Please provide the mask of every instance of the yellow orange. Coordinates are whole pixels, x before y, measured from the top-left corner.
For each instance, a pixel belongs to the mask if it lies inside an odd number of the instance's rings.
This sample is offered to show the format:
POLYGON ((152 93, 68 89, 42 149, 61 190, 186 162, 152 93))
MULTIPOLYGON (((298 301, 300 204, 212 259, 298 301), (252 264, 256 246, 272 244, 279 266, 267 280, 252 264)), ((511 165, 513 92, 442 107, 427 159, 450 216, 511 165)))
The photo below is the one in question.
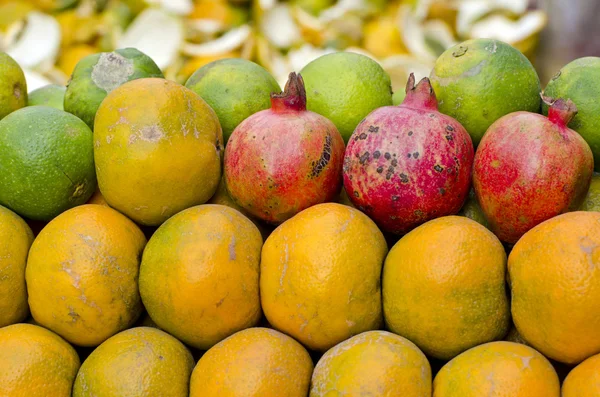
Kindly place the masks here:
POLYGON ((600 396, 600 353, 585 360, 576 367, 568 374, 563 383, 562 390, 562 397, 595 397, 600 396))

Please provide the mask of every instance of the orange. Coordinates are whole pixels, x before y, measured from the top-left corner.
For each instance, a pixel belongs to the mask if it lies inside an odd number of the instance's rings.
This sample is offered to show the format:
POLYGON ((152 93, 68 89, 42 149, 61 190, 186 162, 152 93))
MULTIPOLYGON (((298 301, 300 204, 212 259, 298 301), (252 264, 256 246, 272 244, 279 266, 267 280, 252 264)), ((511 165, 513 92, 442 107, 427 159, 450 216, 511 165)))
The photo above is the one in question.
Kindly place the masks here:
POLYGON ((512 301, 511 305, 514 324, 525 340, 532 346, 548 357, 569 364, 578 363, 591 356, 600 352, 600 212, 571 212, 553 218, 544 222, 527 232, 517 243, 511 252, 508 261, 512 301))
POLYGON ((70 397, 73 383, 81 363, 75 349, 57 335, 46 329, 32 324, 14 324, 0 329, 0 395, 8 397, 70 397))
POLYGON ((32 231, 25 221, 16 214, 5 207, 0 206, 0 327, 23 321, 30 311, 27 302, 27 293, 25 281, 25 270, 28 252, 34 238, 32 231))
POLYGON ((99 189, 96 189, 94 193, 89 199, 86 204, 95 204, 107 206, 109 205, 106 202, 99 189))
POLYGON ((386 324, 391 331, 412 341, 427 354, 436 358, 447 360, 472 347, 490 341, 500 339, 507 333, 510 319, 509 304, 505 289, 506 255, 503 246, 494 234, 478 223, 466 217, 446 216, 427 222, 405 235, 391 250, 385 262, 383 274, 383 307, 386 324))
POLYGON ((139 283, 142 300, 152 320, 161 328, 188 344, 204 350, 240 330, 253 326, 259 321, 261 314, 259 291, 259 270, 262 239, 259 231, 253 223, 239 212, 226 206, 208 204, 190 208, 175 215, 158 228, 151 238, 144 252, 141 266, 139 283))
POLYGON ((190 90, 174 82, 157 78, 144 78, 127 82, 110 92, 100 106, 96 115, 94 129, 94 154, 99 187, 108 204, 140 224, 156 226, 181 210, 204 203, 214 194, 221 177, 221 162, 223 143, 222 131, 216 114, 200 97, 190 90))
POLYGON ((193 357, 187 348, 179 341, 170 335, 155 328, 139 327, 120 332, 104 342, 89 355, 82 365, 74 384, 73 397, 116 396, 150 396, 173 397, 187 397, 189 392, 189 380, 194 364, 193 357))
POLYGON ((307 397, 313 364, 307 351, 295 340, 275 330, 263 328, 251 328, 239 332, 222 341, 206 352, 199 360, 192 374, 190 386, 190 397, 239 397, 307 397))
POLYGON ((123 215, 106 206, 89 204, 76 207, 63 213, 51 221, 38 235, 30 250, 26 271, 26 279, 32 316, 41 325, 55 332, 74 344, 85 346, 96 346, 114 334, 131 326, 140 314, 142 307, 137 285, 139 262, 146 240, 140 229, 123 215))
POLYGON ((576 367, 568 374, 563 383, 562 390, 562 397, 596 397, 600 396, 600 353, 585 360, 576 367))
POLYGON ((267 239, 262 250, 260 281, 262 307, 267 319, 275 328, 292 336, 313 350, 324 351, 358 333, 379 328, 382 324, 380 276, 383 261, 388 250, 385 239, 373 221, 356 209, 338 203, 325 203, 308 208, 280 225, 267 239))
POLYGON ((389 396, 420 397, 431 396, 432 388, 431 369, 426 357, 413 343, 404 338, 385 331, 368 331, 355 336, 337 345, 325 353, 316 365, 311 382, 310 397, 341 396, 389 396))
POLYGON ((531 347, 516 343, 500 341, 484 344, 470 349, 451 360, 439 371, 434 380, 433 387, 433 397, 560 397, 560 385, 558 377, 551 363, 542 355, 531 347))

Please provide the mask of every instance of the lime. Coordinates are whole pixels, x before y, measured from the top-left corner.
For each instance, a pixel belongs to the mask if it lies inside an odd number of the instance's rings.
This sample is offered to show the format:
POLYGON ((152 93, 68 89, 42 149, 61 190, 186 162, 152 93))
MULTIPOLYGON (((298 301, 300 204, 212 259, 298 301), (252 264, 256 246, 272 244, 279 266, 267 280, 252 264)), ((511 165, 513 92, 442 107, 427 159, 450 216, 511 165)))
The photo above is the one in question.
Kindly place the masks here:
POLYGON ((200 95, 213 109, 217 113, 223 132, 225 143, 233 131, 244 119, 259 111, 270 108, 270 94, 274 92, 279 93, 281 90, 279 85, 266 69, 248 60, 231 58, 214 61, 198 69, 186 82, 186 87, 200 95))
POLYGON ((95 115, 99 106, 107 94, 124 83, 136 79, 148 77, 163 77, 162 72, 151 58, 134 48, 118 49, 113 52, 92 54, 87 56, 77 63, 72 75, 65 94, 64 105, 65 111, 74 114, 84 121, 93 130, 95 115))
POLYGON ((67 87, 52 84, 50 84, 43 87, 37 89, 29 93, 28 98, 28 106, 39 106, 37 105, 49 106, 63 111, 64 96, 67 87))
POLYGON ((0 120, 10 113, 25 106, 27 102, 27 88, 24 73, 16 61, 4 52, 0 52, 0 120))
POLYGON ((592 176, 591 183, 587 194, 579 210, 584 211, 589 211, 600 212, 600 174, 596 173, 592 176))
POLYGON ((502 116, 517 111, 526 111, 538 113, 540 109, 540 81, 534 68, 528 59, 515 48, 501 41, 489 39, 475 39, 466 41, 447 50, 438 58, 430 76, 431 82, 437 97, 439 111, 457 119, 471 135, 474 145, 477 145, 490 125, 502 116))
POLYGON ((390 77, 377 62, 366 56, 349 52, 338 52, 319 57, 304 67, 301 72, 305 84, 307 97, 307 108, 330 119, 336 126, 347 143, 355 128, 364 117, 378 107, 392 105, 392 94, 390 77))
POLYGON ((91 130, 79 118, 60 110, 45 106, 31 106, 15 111, 0 121, 0 203, 27 218, 47 221, 69 208, 85 203, 95 190, 96 184, 93 156, 93 142, 91 130))
MULTIPOLYGON (((578 112, 568 126, 578 132, 588 143, 594 155, 595 169, 600 172, 600 104, 598 100, 600 96, 600 57, 585 57, 573 61, 565 66, 553 77, 544 90, 544 95, 556 99, 560 98, 571 99, 576 105, 578 112)), ((544 115, 548 113, 548 106, 543 104, 544 115)))
POLYGON ((473 220, 480 224, 489 229, 489 225, 487 220, 476 197, 475 193, 472 188, 469 193, 468 197, 458 215, 464 216, 473 220))

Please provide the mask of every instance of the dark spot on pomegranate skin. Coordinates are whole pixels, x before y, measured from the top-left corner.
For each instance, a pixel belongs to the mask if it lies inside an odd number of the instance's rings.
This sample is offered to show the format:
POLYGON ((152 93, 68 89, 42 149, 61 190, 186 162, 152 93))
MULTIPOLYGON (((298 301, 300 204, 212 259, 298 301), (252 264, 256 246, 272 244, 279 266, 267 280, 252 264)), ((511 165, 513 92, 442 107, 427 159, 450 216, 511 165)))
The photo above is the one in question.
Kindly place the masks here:
POLYGON ((393 166, 397 166, 397 160, 395 159, 393 159, 391 163, 392 165, 393 166))
POLYGON ((444 195, 446 192, 444 188, 440 188, 439 191, 441 195, 444 195))
POLYGON ((386 175, 386 180, 390 180, 392 175, 393 175, 393 173, 388 171, 386 175))
POLYGON ((369 160, 370 154, 367 150, 367 152, 360 156, 359 161, 361 165, 363 165, 369 160))
POLYGON ((377 168, 377 172, 381 174, 383 171, 383 166, 382 168, 381 166, 377 168))
POLYGON ((407 175, 403 173, 402 172, 399 176, 401 180, 402 183, 408 183, 409 181, 407 175))
POLYGON ((414 152, 413 155, 413 156, 416 160, 419 156, 419 152, 414 152))
POLYGON ((374 153, 373 151, 373 157, 374 159, 378 159, 380 157, 381 153, 379 151, 375 151, 374 153))
POLYGON ((384 156, 386 160, 390 160, 391 158, 391 156, 389 152, 386 152, 384 155, 384 156))
POLYGON ((446 130, 450 131, 450 132, 454 131, 454 129, 451 125, 447 125, 446 130))
POLYGON ((411 158, 412 154, 410 153, 408 153, 407 156, 409 158, 411 158))
POLYGON ((393 200, 391 201, 397 201, 399 198, 400 197, 396 195, 392 195, 391 199, 393 200))
POLYGON ((408 136, 412 136, 413 135, 413 131, 409 131, 408 134, 408 136))
POLYGON ((367 138, 367 134, 366 133, 362 133, 359 135, 359 139, 362 140, 363 140, 367 138))
POLYGON ((442 172, 443 171, 443 167, 438 164, 437 163, 434 167, 433 166, 434 170, 438 172, 442 172))
POLYGON ((318 161, 311 171, 311 176, 316 177, 320 174, 330 161, 331 157, 331 146, 332 142, 331 135, 327 134, 325 140, 324 146, 320 157, 318 161))
POLYGON ((453 141, 453 139, 452 135, 446 135, 445 138, 449 141, 453 141))
POLYGON ((368 130, 369 132, 373 133, 377 133, 379 131, 379 127, 373 126, 371 125, 368 130))
POLYGON ((353 195, 356 197, 359 197, 359 192, 358 191, 354 191, 353 195))

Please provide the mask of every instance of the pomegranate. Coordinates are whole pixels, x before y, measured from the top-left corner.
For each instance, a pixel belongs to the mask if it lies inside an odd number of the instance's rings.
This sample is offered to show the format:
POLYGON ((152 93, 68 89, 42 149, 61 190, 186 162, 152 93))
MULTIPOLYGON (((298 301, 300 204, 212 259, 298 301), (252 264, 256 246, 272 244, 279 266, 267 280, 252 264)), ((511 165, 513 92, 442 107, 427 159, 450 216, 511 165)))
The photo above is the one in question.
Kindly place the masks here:
POLYGON ((552 217, 577 208, 585 197, 590 184, 594 164, 591 149, 580 135, 567 127, 568 122, 573 118, 577 111, 572 101, 543 99, 550 106, 547 118, 539 114, 521 111, 508 114, 492 124, 485 134, 478 148, 475 158, 473 180, 474 187, 477 198, 493 232, 502 240, 508 243, 514 243, 526 232, 538 224, 552 217))
POLYGON ((437 101, 428 78, 423 78, 415 88, 415 76, 411 74, 407 83, 405 100, 398 106, 387 106, 374 110, 359 124, 350 139, 344 156, 344 186, 352 202, 375 221, 383 230, 397 234, 405 233, 422 223, 437 217, 454 214, 460 210, 469 192, 474 151, 470 136, 458 121, 437 111, 437 101))
POLYGON ((263 110, 245 119, 233 132, 225 149, 224 164, 226 187, 232 198, 237 204, 256 217, 272 224, 281 223, 304 209, 317 204, 334 200, 340 192, 342 183, 341 171, 343 162, 344 144, 343 139, 333 123, 319 114, 306 110, 306 96, 303 80, 299 74, 291 73, 283 94, 271 94, 271 109, 263 110))

